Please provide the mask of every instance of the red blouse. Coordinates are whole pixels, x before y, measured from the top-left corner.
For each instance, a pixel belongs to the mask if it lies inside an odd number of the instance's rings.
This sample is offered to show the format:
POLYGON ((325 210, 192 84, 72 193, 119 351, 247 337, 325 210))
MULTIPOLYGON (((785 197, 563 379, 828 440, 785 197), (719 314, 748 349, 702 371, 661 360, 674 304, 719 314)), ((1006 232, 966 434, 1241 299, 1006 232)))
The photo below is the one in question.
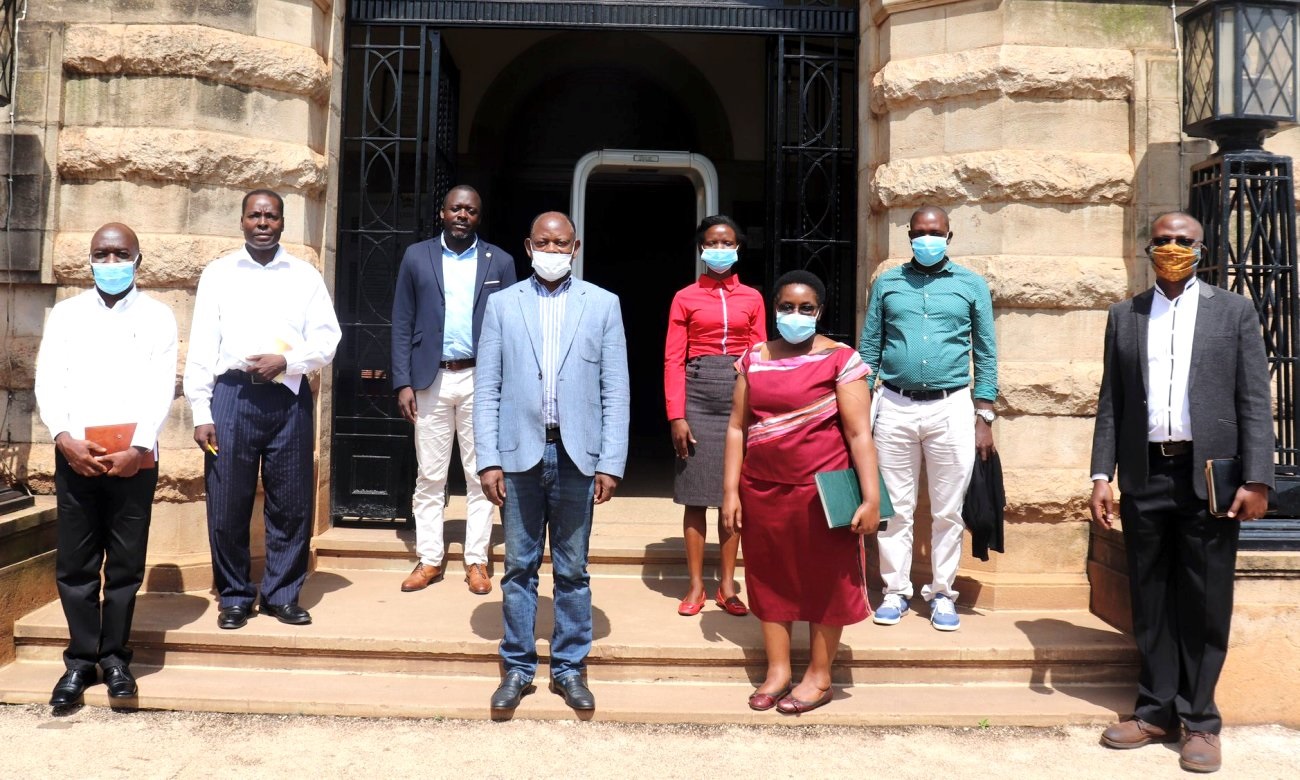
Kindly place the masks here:
POLYGON ((733 274, 720 281, 704 274, 693 284, 677 292, 671 304, 665 349, 664 380, 667 415, 669 420, 684 418, 686 413, 686 386, 685 365, 689 358, 713 355, 742 356, 751 346, 767 341, 765 307, 761 294, 754 288, 741 284, 737 276, 733 274))

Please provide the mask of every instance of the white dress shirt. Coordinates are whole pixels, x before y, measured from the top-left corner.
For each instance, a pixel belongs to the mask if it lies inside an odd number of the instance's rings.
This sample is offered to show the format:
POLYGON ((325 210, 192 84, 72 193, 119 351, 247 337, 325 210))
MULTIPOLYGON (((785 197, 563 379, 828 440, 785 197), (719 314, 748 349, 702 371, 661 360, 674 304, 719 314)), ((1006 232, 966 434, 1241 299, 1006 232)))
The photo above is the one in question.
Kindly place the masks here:
POLYGON ((560 426, 557 397, 558 387, 558 372, 560 365, 560 347, 568 293, 572 285, 572 276, 568 276, 554 291, 548 290, 535 275, 530 280, 538 297, 539 323, 542 339, 543 415, 546 428, 560 426))
POLYGON ((97 290, 93 289, 55 304, 47 318, 37 360, 35 393, 41 419, 53 438, 64 432, 77 439, 84 439, 86 426, 137 424, 131 445, 153 450, 175 394, 177 351, 177 325, 169 307, 134 288, 110 309, 97 290))
POLYGON ((203 271, 198 285, 183 383, 195 426, 212 424, 211 399, 216 377, 232 369, 247 370, 247 357, 258 354, 283 353, 287 363, 282 383, 296 395, 304 374, 330 364, 342 335, 335 312, 321 275, 313 266, 279 248, 273 260, 264 266, 252 259, 245 247, 210 263, 203 271))
POLYGON ((1148 442, 1190 441, 1192 437, 1188 391, 1188 382, 1195 323, 1199 301, 1199 283, 1194 276, 1179 295, 1171 301, 1157 285, 1153 297, 1147 337, 1148 357, 1148 442))

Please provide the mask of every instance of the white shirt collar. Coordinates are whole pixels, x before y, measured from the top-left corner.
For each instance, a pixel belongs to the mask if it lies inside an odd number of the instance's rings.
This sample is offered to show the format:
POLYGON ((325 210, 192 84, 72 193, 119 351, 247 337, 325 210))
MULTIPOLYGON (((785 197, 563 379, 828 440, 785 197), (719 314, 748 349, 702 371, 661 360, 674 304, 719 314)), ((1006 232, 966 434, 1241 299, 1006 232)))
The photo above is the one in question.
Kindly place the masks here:
POLYGON ((284 249, 282 244, 277 244, 275 256, 265 266, 253 259, 245 243, 239 251, 241 261, 245 261, 259 267, 268 267, 282 262, 287 263, 287 253, 284 249))
MULTIPOLYGON (((1194 274, 1186 283, 1182 292, 1178 297, 1188 294, 1199 294, 1198 286, 1199 282, 1198 278, 1194 274)), ((1154 288, 1157 294, 1166 300, 1170 300, 1161 287, 1157 284, 1154 288)))
POLYGON ((138 286, 134 282, 130 290, 110 308, 106 303, 98 288, 91 289, 91 291, 98 306, 104 310, 113 311, 121 311, 130 307, 133 302, 138 298, 139 292, 138 286))
POLYGON ((443 252, 451 255, 456 258, 463 258, 477 252, 478 238, 476 233, 473 241, 467 249, 459 253, 449 247, 445 240, 445 231, 440 234, 440 241, 443 252))

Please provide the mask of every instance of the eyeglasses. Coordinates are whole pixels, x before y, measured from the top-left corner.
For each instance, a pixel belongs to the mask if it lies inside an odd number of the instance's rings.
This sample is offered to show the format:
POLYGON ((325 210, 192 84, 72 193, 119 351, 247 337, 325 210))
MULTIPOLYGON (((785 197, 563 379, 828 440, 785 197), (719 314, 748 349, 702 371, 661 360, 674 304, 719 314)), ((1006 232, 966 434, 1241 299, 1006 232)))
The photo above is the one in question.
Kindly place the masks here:
POLYGON ((1191 238, 1159 236, 1151 238, 1151 246, 1164 246, 1172 242, 1176 242, 1180 246, 1187 248, 1193 247, 1200 240, 1191 238))

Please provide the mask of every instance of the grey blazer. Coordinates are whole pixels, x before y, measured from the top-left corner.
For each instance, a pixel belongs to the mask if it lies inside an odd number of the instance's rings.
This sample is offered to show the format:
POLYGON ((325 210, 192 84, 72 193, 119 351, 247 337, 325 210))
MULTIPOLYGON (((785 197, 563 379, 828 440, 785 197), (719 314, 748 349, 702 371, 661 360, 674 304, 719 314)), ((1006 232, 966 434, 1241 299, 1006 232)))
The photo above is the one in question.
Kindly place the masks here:
MULTIPOLYGON (((421 390, 431 385, 437 376, 442 356, 445 309, 445 297, 440 236, 435 238, 414 244, 406 250, 399 269, 392 309, 391 349, 393 386, 395 390, 407 386, 421 390)), ((472 328, 473 341, 477 348, 487 301, 490 296, 515 283, 516 275, 512 255, 479 237, 472 328)))
MULTIPOLYGON (((1254 306, 1245 297, 1202 282, 1198 285, 1200 297, 1194 331, 1188 390, 1193 444, 1192 470, 1196 496, 1206 498, 1204 466, 1207 459, 1241 457, 1245 481, 1274 485, 1274 437, 1268 366, 1259 320, 1254 306)), ((1117 466, 1120 492, 1140 490, 1148 478, 1147 408, 1148 388, 1148 328, 1154 288, 1110 307, 1105 334, 1104 367, 1096 416, 1090 473, 1112 475, 1117 466)))
MULTIPOLYGON (((559 334, 559 365, 557 375, 557 402, 561 441, 567 455, 583 474, 590 476, 598 472, 622 478, 627 458, 630 392, 625 336, 618 297, 594 285, 575 278, 570 287, 559 334)), ((490 298, 479 348, 473 410, 477 467, 481 471, 498 466, 507 472, 526 472, 543 458, 545 442, 542 361, 543 345, 537 292, 529 278, 490 298)))

